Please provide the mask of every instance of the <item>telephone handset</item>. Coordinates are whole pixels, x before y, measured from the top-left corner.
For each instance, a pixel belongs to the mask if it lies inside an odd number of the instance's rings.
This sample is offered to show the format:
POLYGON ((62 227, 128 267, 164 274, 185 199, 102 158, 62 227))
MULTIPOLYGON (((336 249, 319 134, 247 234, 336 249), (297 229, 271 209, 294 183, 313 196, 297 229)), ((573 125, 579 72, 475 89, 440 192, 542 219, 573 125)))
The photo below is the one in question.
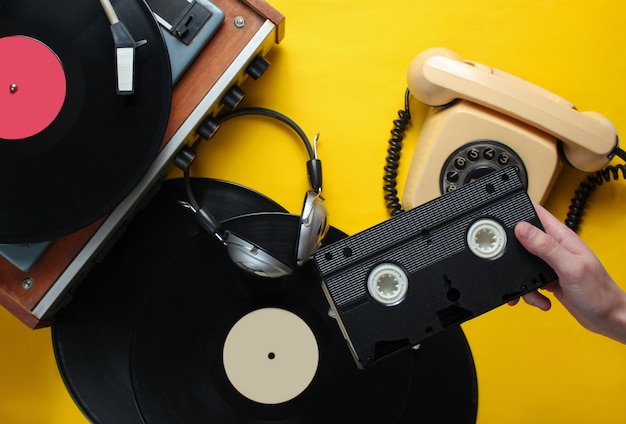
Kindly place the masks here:
POLYGON ((511 165, 517 166, 526 182, 529 195, 534 201, 544 201, 565 161, 581 171, 592 172, 599 170, 608 164, 617 145, 617 131, 609 120, 598 113, 577 111, 571 103, 544 89, 505 72, 477 63, 461 60, 459 56, 449 50, 438 48, 427 50, 416 57, 410 65, 407 78, 410 93, 423 103, 431 106, 424 121, 406 181, 403 198, 404 208, 410 209, 492 171, 511 165))

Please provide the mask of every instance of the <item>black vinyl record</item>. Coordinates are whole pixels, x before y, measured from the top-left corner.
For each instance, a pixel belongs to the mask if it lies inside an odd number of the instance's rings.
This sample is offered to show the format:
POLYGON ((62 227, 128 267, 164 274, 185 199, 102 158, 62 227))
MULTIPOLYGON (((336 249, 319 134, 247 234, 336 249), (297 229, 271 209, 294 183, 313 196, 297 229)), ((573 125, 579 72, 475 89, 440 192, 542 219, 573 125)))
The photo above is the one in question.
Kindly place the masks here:
MULTIPOLYGON (((473 359, 463 332, 458 327, 437 335, 414 350, 405 351, 364 372, 357 369, 317 282, 307 265, 285 279, 273 280, 252 276, 233 265, 222 246, 202 229, 190 212, 176 202, 186 198, 181 180, 167 181, 150 205, 138 215, 107 257, 85 279, 69 304, 59 313, 52 327, 53 348, 64 382, 82 412, 94 423, 194 422, 291 423, 355 421, 381 423, 475 422, 477 407, 477 385, 473 359), (248 313, 278 311, 309 328, 320 356, 310 383, 292 398, 266 403, 250 399, 229 381, 223 361, 224 338, 248 313)), ((262 245, 284 260, 293 257, 298 219, 267 198, 242 187, 218 181, 192 179, 193 190, 227 228, 262 245)), ((332 227, 326 241, 332 242, 346 235, 332 227)), ((284 351, 277 348, 274 353, 280 358, 284 351)))
MULTIPOLYGON (((477 411, 477 383, 473 359, 462 330, 457 327, 429 339, 418 348, 405 350, 364 371, 358 369, 349 351, 310 264, 306 264, 287 277, 276 279, 258 277, 239 268, 231 262, 223 246, 207 234, 190 239, 160 272, 133 323, 129 360, 134 394, 138 409, 145 423, 318 423, 322 422, 397 423, 475 423, 477 411)), ((293 255, 298 224, 298 216, 281 213, 257 213, 225 221, 224 226, 283 258, 293 255)), ((325 242, 333 242, 346 236, 332 226, 325 242)))
MULTIPOLYGON (((129 372, 129 341, 133 316, 163 270, 175 266, 179 252, 191 240, 205 233, 191 212, 177 202, 187 200, 182 179, 167 180, 146 209, 140 212, 104 260, 92 270, 74 293, 72 301, 60 312, 52 326, 52 339, 56 360, 65 385, 83 414, 93 423, 137 424, 142 422, 135 406, 129 372)), ((219 220, 260 211, 285 211, 277 203, 255 192, 236 184, 208 179, 191 179, 192 187, 200 203, 207 206, 219 220)), ((212 263, 212 258, 204 257, 206 261, 212 263)))
POLYGON ((135 41, 146 40, 145 44, 135 49, 134 95, 116 94, 116 55, 110 23, 99 1, 10 0, 0 2, 0 109, 2 116, 0 125, 0 244, 16 244, 49 241, 76 231, 106 215, 129 194, 147 171, 163 139, 171 102, 171 76, 168 55, 161 32, 148 6, 141 0, 112 1, 115 11, 135 41))

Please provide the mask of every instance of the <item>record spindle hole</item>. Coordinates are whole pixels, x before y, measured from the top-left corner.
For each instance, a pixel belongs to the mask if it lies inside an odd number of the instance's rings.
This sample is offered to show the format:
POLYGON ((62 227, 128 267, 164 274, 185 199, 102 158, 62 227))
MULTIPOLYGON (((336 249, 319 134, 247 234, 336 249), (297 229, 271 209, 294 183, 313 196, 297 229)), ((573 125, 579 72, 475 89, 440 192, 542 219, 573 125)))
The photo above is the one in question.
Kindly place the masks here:
POLYGON ((60 60, 53 50, 42 42, 30 37, 19 35, 0 37, 0 56, 3 62, 0 68, 0 86, 5 88, 0 89, 0 114, 2 121, 0 128, 0 138, 8 140, 21 140, 35 135, 46 129, 57 117, 65 101, 67 85, 64 68, 60 60))
POLYGON ((309 326, 294 313, 278 308, 262 308, 249 313, 236 322, 228 334, 223 349, 223 363, 226 374, 230 382, 239 393, 252 401, 262 404, 280 404, 296 398, 308 387, 316 374, 319 362, 319 351, 316 338, 309 326))

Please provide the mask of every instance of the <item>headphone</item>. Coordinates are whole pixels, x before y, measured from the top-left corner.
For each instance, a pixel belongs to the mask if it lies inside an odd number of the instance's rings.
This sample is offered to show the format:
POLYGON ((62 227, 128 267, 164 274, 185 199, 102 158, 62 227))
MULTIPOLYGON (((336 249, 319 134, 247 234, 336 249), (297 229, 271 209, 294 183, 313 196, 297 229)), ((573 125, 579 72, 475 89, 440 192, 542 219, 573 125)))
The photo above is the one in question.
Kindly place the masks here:
POLYGON ((225 246, 232 261, 241 268, 262 277, 279 278, 294 272, 292 268, 255 243, 224 228, 209 210, 205 206, 199 205, 192 191, 189 170, 196 157, 199 144, 204 140, 212 138, 223 123, 234 118, 249 115, 260 115, 274 119, 287 125, 298 135, 306 147, 309 158, 306 164, 310 188, 305 195, 296 243, 295 259, 298 266, 303 265, 320 245, 329 228, 326 209, 322 195, 322 167, 316 151, 318 135, 314 136, 314 148, 305 133, 293 120, 278 112, 266 108, 248 107, 235 110, 216 117, 211 116, 204 120, 197 130, 198 137, 192 145, 183 147, 175 159, 175 165, 184 171, 184 184, 189 202, 179 202, 184 206, 191 210, 204 228, 225 246))

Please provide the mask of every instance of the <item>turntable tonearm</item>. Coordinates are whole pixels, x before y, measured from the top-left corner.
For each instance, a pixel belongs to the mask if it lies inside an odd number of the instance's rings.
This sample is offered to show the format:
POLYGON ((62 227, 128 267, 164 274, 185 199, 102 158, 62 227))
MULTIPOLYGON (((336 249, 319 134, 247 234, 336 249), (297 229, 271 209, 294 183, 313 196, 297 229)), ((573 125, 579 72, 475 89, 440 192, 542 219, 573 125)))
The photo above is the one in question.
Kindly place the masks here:
POLYGON ((179 78, 172 91, 172 104, 164 138, 156 157, 145 174, 129 195, 102 219, 75 232, 53 240, 33 265, 25 271, 20 269, 4 258, 0 256, 0 303, 31 329, 48 326, 59 308, 71 298, 71 291, 89 271, 107 252, 137 210, 150 199, 168 173, 171 159, 182 146, 190 142, 188 137, 203 118, 211 114, 216 114, 224 108, 234 108, 245 94, 241 87, 247 79, 260 77, 269 64, 265 57, 272 48, 281 41, 284 35, 284 16, 262 0, 215 0, 211 2, 224 12, 224 22, 184 73, 179 78))

